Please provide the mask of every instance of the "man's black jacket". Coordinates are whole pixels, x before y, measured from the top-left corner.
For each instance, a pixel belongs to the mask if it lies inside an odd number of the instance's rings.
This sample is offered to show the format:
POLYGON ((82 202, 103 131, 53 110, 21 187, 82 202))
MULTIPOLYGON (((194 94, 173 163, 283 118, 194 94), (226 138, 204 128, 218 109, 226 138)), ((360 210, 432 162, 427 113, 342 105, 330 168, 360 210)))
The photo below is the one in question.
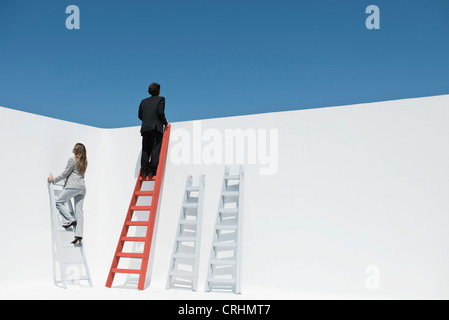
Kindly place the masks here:
POLYGON ((163 134, 163 125, 167 125, 167 121, 165 117, 165 98, 160 96, 152 96, 143 100, 142 99, 139 109, 138 117, 142 122, 140 133, 147 131, 156 129, 163 134))

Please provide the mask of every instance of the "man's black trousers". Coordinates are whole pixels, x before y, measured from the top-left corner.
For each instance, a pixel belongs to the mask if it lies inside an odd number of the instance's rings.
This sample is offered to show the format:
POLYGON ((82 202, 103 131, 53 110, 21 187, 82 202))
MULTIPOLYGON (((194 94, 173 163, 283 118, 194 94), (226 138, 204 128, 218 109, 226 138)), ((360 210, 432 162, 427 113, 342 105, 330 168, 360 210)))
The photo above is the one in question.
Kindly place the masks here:
POLYGON ((142 175, 156 175, 156 172, 159 161, 159 157, 161 148, 162 138, 163 137, 162 133, 156 130, 151 130, 142 132, 142 152, 141 161, 142 175))

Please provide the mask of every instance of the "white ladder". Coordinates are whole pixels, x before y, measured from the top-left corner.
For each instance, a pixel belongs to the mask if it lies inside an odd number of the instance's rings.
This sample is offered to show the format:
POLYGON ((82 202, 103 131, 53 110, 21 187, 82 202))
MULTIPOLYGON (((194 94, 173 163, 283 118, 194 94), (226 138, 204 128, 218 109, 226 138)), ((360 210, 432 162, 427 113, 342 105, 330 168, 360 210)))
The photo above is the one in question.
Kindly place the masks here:
MULTIPOLYGON (((48 187, 50 198, 50 208, 52 232, 53 274, 55 286, 61 286, 66 289, 68 284, 81 285, 80 281, 87 281, 89 286, 92 287, 92 282, 82 243, 82 240, 79 245, 74 245, 69 242, 74 239, 73 227, 65 229, 61 226, 66 223, 57 209, 55 198, 62 192, 64 184, 60 182, 56 184, 49 182, 48 187)), ((73 206, 70 200, 68 203, 69 211, 74 214, 73 206)))
POLYGON ((203 175, 199 177, 199 183, 197 187, 192 185, 193 179, 191 175, 187 177, 183 200, 174 244, 166 286, 167 289, 184 289, 197 291, 198 283, 199 262, 201 237, 203 198, 205 185, 205 177, 203 175))
POLYGON ((225 167, 223 182, 213 237, 208 269, 205 292, 215 291, 241 293, 240 273, 240 269, 242 218, 242 196, 243 190, 242 186, 243 178, 243 166, 241 165, 233 173, 230 166, 225 167))

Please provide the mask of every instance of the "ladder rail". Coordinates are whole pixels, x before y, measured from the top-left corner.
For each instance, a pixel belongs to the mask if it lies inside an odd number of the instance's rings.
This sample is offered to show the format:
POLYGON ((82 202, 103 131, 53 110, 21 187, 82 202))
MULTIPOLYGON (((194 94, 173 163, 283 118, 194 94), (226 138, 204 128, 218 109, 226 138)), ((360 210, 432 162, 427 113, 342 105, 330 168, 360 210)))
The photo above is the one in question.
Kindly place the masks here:
POLYGON ((243 211, 243 203, 242 201, 244 193, 244 182, 243 184, 244 177, 243 166, 241 165, 239 169, 239 185, 238 208, 238 215, 237 219, 238 219, 237 249, 237 253, 238 257, 236 257, 237 261, 236 272, 236 292, 234 293, 241 294, 241 282, 242 276, 241 278, 242 262, 242 236, 243 216, 244 218, 243 211))
POLYGON ((195 252, 194 272, 193 291, 197 291, 198 286, 199 268, 200 257, 201 241, 202 219, 204 199, 205 180, 205 176, 203 174, 199 179, 199 186, 198 184, 199 189, 197 217, 196 235, 195 252))
POLYGON ((80 247, 80 249, 82 258, 84 267, 85 268, 85 272, 87 276, 87 280, 89 284, 90 287, 93 287, 93 284, 92 279, 90 275, 90 271, 88 266, 87 261, 85 254, 84 247, 81 240, 79 247, 80 247))

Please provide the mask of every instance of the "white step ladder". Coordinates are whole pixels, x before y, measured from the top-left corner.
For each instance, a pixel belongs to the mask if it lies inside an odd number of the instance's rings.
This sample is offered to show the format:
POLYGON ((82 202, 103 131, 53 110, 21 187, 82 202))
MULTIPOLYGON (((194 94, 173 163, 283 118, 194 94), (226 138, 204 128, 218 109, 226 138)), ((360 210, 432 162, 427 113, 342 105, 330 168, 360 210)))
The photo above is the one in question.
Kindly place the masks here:
POLYGON ((243 166, 239 165, 236 172, 232 172, 230 166, 225 167, 223 182, 213 237, 208 269, 205 292, 213 291, 241 293, 240 273, 240 269, 242 218, 242 196, 243 190, 242 186, 243 178, 243 166))
POLYGON ((193 179, 191 175, 187 177, 183 200, 174 244, 166 286, 167 289, 184 289, 197 291, 198 283, 199 262, 201 238, 203 199, 205 184, 205 178, 203 174, 199 179, 198 187, 192 185, 193 179))
MULTIPOLYGON (((55 200, 62 191, 64 184, 60 182, 56 184, 49 182, 48 187, 50 198, 50 208, 51 220, 52 238, 53 270, 54 282, 56 286, 67 289, 67 285, 81 285, 81 281, 87 281, 89 286, 92 287, 92 283, 83 247, 82 241, 77 246, 70 243, 74 238, 73 226, 66 229, 61 226, 67 222, 62 216, 57 209, 55 200)), ((68 207, 72 215, 74 214, 73 205, 69 200, 68 207)))

